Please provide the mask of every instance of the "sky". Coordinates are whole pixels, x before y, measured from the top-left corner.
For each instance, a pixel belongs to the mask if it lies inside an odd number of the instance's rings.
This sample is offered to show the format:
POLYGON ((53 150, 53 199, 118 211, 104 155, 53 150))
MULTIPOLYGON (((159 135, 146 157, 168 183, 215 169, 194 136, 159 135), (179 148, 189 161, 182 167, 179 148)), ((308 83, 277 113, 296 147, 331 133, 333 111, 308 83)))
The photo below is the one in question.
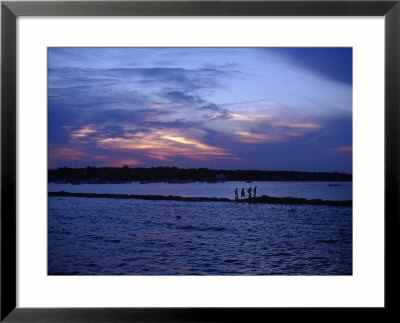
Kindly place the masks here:
POLYGON ((165 166, 185 168, 246 169, 352 173, 352 48, 48 48, 48 168, 69 167, 105 167, 152 167, 165 166))

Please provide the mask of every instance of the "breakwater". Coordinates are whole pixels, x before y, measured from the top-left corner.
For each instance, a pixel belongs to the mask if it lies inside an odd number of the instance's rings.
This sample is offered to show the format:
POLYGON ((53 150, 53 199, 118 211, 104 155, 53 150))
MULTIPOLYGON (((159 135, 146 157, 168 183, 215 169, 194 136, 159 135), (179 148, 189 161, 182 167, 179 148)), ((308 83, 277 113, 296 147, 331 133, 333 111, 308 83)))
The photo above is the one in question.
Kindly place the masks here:
POLYGON ((344 206, 352 207, 352 200, 342 201, 335 201, 316 199, 312 199, 288 197, 274 197, 263 195, 259 197, 250 197, 252 198, 234 200, 226 198, 206 197, 187 197, 168 195, 148 195, 126 194, 95 193, 76 193, 61 191, 57 192, 48 192, 48 196, 71 197, 96 198, 106 198, 129 199, 156 200, 186 201, 189 202, 220 202, 243 203, 255 203, 278 204, 303 205, 321 205, 344 206))

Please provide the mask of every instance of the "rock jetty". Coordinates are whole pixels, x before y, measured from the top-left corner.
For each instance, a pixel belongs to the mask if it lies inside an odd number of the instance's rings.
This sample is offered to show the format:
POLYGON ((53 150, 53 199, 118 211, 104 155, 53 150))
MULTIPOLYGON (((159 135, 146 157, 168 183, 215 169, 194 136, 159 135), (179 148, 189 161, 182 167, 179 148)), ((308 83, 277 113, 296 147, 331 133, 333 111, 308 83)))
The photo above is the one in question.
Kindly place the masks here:
POLYGON ((226 198, 206 197, 187 197, 168 195, 147 195, 125 194, 94 193, 76 193, 61 191, 57 192, 48 192, 48 196, 71 197, 98 198, 136 199, 151 200, 166 200, 177 201, 200 202, 216 202, 251 203, 281 204, 300 205, 321 205, 344 206, 352 207, 352 200, 340 201, 335 201, 316 199, 311 199, 288 197, 272 197, 264 195, 260 197, 250 197, 252 198, 234 200, 226 198))

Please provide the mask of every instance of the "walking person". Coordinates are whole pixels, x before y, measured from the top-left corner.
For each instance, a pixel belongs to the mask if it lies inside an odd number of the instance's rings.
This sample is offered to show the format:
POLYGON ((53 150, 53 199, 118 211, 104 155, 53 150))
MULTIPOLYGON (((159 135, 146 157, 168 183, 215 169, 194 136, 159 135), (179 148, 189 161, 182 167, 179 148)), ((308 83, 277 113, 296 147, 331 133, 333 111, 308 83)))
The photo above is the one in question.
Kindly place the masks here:
POLYGON ((256 197, 256 195, 257 185, 255 185, 253 192, 254 190, 254 197, 256 197))
POLYGON ((248 198, 252 198, 251 197, 252 188, 250 186, 248 189, 248 196, 249 194, 248 198))
POLYGON ((235 200, 238 200, 238 188, 235 188, 235 200))
POLYGON ((242 188, 241 193, 241 199, 245 198, 245 193, 244 188, 242 188))

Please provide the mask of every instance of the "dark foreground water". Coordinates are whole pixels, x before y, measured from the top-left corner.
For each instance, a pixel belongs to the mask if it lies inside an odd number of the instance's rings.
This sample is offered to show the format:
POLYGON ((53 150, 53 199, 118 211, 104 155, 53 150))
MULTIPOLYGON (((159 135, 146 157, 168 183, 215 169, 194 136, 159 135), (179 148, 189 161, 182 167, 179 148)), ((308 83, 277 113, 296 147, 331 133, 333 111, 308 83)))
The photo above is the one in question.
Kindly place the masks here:
POLYGON ((352 207, 293 205, 282 205, 206 202, 156 201, 67 197, 48 197, 48 274, 53 275, 352 275, 352 207))

